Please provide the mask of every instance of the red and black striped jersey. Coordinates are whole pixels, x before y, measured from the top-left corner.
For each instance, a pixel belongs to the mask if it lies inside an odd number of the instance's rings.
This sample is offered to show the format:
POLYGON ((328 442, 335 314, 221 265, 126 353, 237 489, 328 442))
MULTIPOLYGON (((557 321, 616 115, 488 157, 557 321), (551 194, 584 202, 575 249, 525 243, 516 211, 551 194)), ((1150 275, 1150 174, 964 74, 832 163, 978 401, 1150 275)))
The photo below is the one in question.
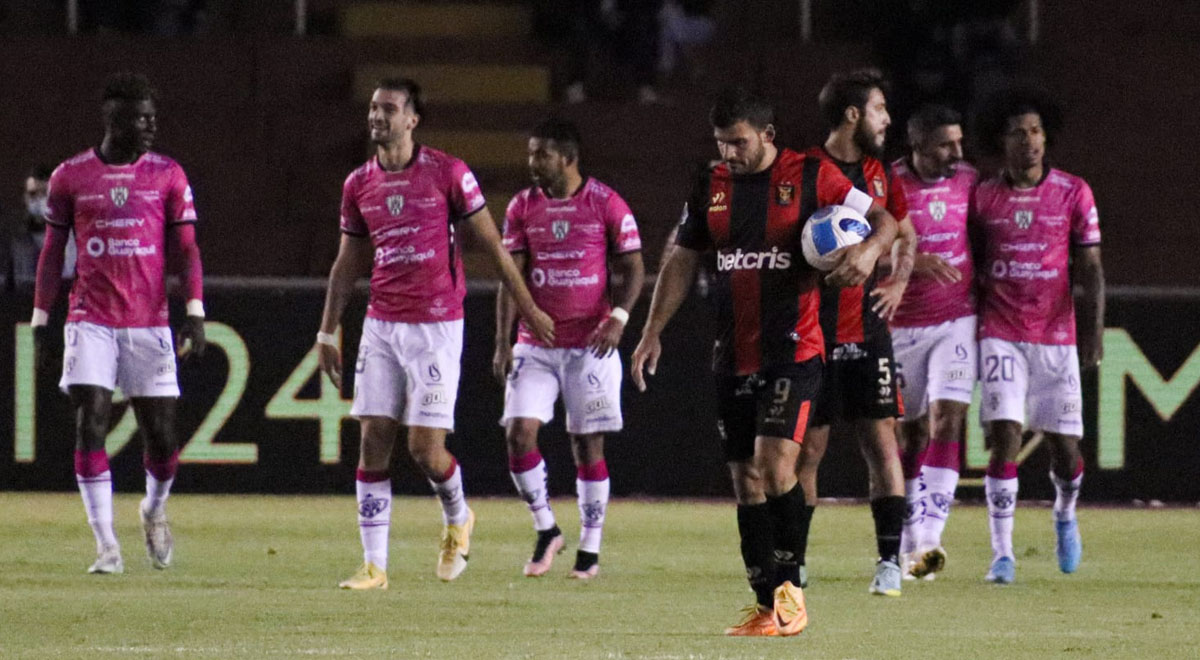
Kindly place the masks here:
MULTIPOLYGON (((842 288, 821 284, 820 322, 826 342, 830 346, 837 344, 866 342, 889 337, 888 325, 872 308, 874 301, 867 293, 875 287, 879 276, 876 272, 861 286, 842 288)), ((825 159, 833 164, 860 190, 871 196, 876 203, 885 208, 898 222, 908 215, 907 202, 902 184, 889 164, 871 156, 865 156, 858 162, 846 162, 835 159, 823 146, 809 148, 805 155, 825 159)))
POLYGON ((713 367, 717 373, 747 375, 775 365, 797 363, 825 354, 819 319, 818 273, 803 258, 799 240, 805 220, 819 207, 842 203, 853 188, 851 182, 830 162, 781 148, 772 166, 760 173, 733 176, 725 163, 702 172, 690 196, 676 240, 677 245, 697 251, 715 250, 717 268, 712 297, 717 317, 717 338, 714 346, 713 367))

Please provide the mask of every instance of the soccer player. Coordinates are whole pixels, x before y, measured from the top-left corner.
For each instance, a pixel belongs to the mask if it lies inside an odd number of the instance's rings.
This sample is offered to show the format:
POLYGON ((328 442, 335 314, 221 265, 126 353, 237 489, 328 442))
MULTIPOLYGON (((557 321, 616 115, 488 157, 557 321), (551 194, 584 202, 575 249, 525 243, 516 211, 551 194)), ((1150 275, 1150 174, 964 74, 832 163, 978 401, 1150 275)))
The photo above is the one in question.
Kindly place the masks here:
MULTIPOLYGON (((802 526, 800 565, 804 567, 808 533, 817 498, 817 471, 828 444, 831 427, 836 424, 857 438, 870 475, 870 505, 875 524, 878 558, 869 593, 896 597, 901 594, 900 544, 905 511, 904 486, 895 433, 895 420, 903 411, 888 322, 903 294, 913 267, 916 241, 902 187, 889 165, 881 161, 886 130, 890 123, 884 91, 885 81, 876 70, 861 70, 846 74, 834 74, 819 94, 819 107, 830 131, 823 146, 810 148, 808 155, 829 160, 862 191, 899 220, 899 240, 893 249, 892 274, 880 283, 874 272, 866 281, 849 286, 822 286, 820 317, 827 359, 820 393, 797 469, 808 502, 802 526)), ((806 582, 806 570, 802 568, 802 580, 806 582)))
POLYGON ((101 105, 105 134, 99 146, 68 159, 53 172, 48 189, 45 242, 38 265, 32 323, 39 363, 45 367, 53 344, 46 324, 62 282, 64 252, 69 232, 73 230, 77 247, 77 276, 70 295, 60 387, 69 394, 76 421, 75 475, 95 539, 98 556, 88 573, 123 573, 123 561, 113 525, 112 480, 104 443, 109 426, 114 388, 119 387, 132 401, 144 447, 146 494, 139 507, 148 555, 154 568, 163 569, 171 564, 174 543, 164 507, 178 466, 178 444, 174 429, 177 384, 175 346, 169 324, 164 274, 168 266, 182 277, 186 294, 186 317, 179 330, 180 352, 202 354, 205 347, 201 257, 195 238, 196 217, 191 190, 182 168, 174 160, 150 151, 157 134, 156 93, 143 75, 123 72, 108 79, 101 105))
POLYGON ((1092 191, 1083 179, 1050 166, 1045 155, 1063 121, 1057 105, 1039 92, 1010 89, 985 105, 979 121, 981 145, 1002 157, 1002 173, 979 184, 972 204, 970 223, 983 244, 977 248, 981 286, 979 310, 980 368, 983 395, 981 417, 992 444, 985 482, 994 559, 986 579, 999 585, 1013 582, 1015 571, 1012 532, 1018 489, 1016 459, 1021 445, 1022 425, 1043 433, 1051 453, 1051 478, 1057 494, 1053 508, 1058 566, 1063 573, 1075 572, 1083 552, 1074 508, 1084 474, 1079 444, 1083 432, 1080 368, 1096 368, 1102 356, 1104 282, 1100 251, 1100 225, 1092 191), (1076 311, 1071 284, 1082 285, 1083 295, 1076 311))
POLYGON ((365 560, 357 572, 338 586, 348 589, 386 589, 391 496, 389 469, 393 446, 401 425, 407 426, 407 449, 430 483, 441 502, 444 525, 435 575, 445 581, 456 579, 466 567, 474 515, 465 501, 461 468, 445 445, 446 433, 453 430, 462 343, 465 280, 456 233, 464 219, 489 251, 535 337, 548 343, 553 341, 553 321, 535 306, 501 240, 474 175, 463 162, 447 154, 414 142, 413 131, 425 113, 419 85, 410 79, 386 79, 379 82, 370 102, 368 125, 376 155, 346 178, 341 207, 341 245, 330 275, 320 330, 316 338, 320 367, 340 389, 343 369, 337 328, 356 280, 370 272, 370 298, 358 354, 352 414, 360 420, 361 444, 356 483, 360 531, 365 560))
POLYGON ((967 226, 968 207, 978 173, 963 160, 961 115, 947 106, 923 105, 907 122, 909 154, 892 165, 904 188, 910 218, 920 239, 912 278, 892 320, 895 357, 902 372, 901 392, 905 407, 899 432, 907 511, 902 541, 906 578, 931 577, 944 567, 946 556, 940 540, 954 496, 960 469, 960 444, 977 370, 977 351, 973 265, 967 226))
POLYGON ((824 342, 819 322, 818 274, 801 256, 799 242, 804 222, 818 207, 843 203, 865 214, 875 229, 870 239, 843 250, 838 266, 826 278, 835 283, 850 286, 866 281, 882 251, 891 245, 897 232, 895 219, 842 175, 830 161, 775 147, 774 111, 769 103, 737 87, 721 92, 709 115, 722 163, 701 173, 687 204, 675 247, 662 267, 640 343, 634 353, 631 370, 636 386, 645 390, 644 369, 653 375, 662 351, 660 334, 687 294, 703 251, 716 251, 716 276, 711 296, 718 319, 713 361, 719 400, 719 427, 738 505, 737 516, 743 561, 757 602, 745 610, 745 619, 725 632, 736 636, 795 635, 806 627, 807 617, 797 564, 806 493, 797 484, 795 466, 821 376, 824 342))
POLYGON ((561 391, 577 476, 576 487, 582 532, 571 577, 584 580, 596 576, 610 483, 603 451, 604 434, 622 429, 621 399, 622 367, 616 349, 644 281, 640 235, 629 205, 610 187, 580 173, 580 135, 573 123, 551 119, 536 126, 528 142, 528 162, 534 185, 518 193, 508 205, 503 241, 530 287, 535 302, 553 318, 557 335, 552 346, 539 341, 522 322, 515 347, 510 342, 516 309, 503 286, 498 293, 494 370, 506 389, 503 416, 511 477, 531 513, 537 537, 533 553, 523 572, 532 578, 546 574, 564 542, 548 500, 547 469, 536 442, 539 428, 553 418, 555 400, 561 391), (608 267, 610 256, 613 262, 612 303, 608 267))

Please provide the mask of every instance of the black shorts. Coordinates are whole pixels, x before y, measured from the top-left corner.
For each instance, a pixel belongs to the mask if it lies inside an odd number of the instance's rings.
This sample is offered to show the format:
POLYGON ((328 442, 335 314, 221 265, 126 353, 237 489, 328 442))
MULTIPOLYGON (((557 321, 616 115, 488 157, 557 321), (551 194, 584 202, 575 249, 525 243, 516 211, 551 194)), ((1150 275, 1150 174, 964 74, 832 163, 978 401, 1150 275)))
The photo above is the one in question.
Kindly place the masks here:
POLYGON ((822 384, 812 422, 812 426, 827 426, 835 423, 866 419, 873 420, 900 417, 903 413, 903 405, 890 336, 881 340, 863 343, 853 343, 828 346, 822 384))
POLYGON ((759 436, 790 438, 801 443, 806 430, 813 402, 819 390, 822 370, 821 357, 815 357, 801 363, 776 366, 745 376, 717 376, 717 387, 719 414, 718 424, 724 445, 724 453, 727 461, 745 461, 754 456, 755 438, 759 436))

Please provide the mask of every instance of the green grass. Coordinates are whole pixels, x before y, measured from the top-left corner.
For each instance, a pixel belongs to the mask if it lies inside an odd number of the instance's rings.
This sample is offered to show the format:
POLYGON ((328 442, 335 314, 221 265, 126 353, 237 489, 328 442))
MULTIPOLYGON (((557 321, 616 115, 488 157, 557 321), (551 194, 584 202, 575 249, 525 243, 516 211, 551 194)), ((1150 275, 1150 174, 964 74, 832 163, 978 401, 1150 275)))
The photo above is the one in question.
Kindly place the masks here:
POLYGON ((752 599, 742 575, 731 503, 615 501, 609 510, 601 577, 587 584, 566 579, 578 526, 572 500, 556 499, 556 509, 571 542, 548 577, 524 579, 519 572, 533 541, 529 518, 517 499, 472 500, 478 516, 470 567, 457 582, 442 584, 432 575, 440 520, 433 498, 397 498, 393 515, 389 592, 349 593, 333 587, 356 568, 360 556, 353 502, 349 497, 176 496, 169 503, 177 541, 175 566, 161 573, 148 567, 132 494, 117 497, 118 532, 124 543, 125 575, 86 576, 94 548, 77 495, 0 493, 0 658, 176 658, 364 657, 485 659, 496 658, 854 658, 1195 657, 1200 646, 1200 512, 1184 509, 1150 510, 1085 509, 1080 513, 1086 554, 1077 575, 1059 575, 1054 561, 1052 528, 1046 508, 1023 507, 1017 518, 1018 582, 1003 588, 982 583, 989 556, 985 510, 975 506, 956 507, 947 530, 948 569, 935 583, 906 583, 903 598, 868 597, 874 550, 870 515, 864 506, 827 505, 817 510, 810 553, 809 630, 791 639, 729 639, 720 633, 752 599))

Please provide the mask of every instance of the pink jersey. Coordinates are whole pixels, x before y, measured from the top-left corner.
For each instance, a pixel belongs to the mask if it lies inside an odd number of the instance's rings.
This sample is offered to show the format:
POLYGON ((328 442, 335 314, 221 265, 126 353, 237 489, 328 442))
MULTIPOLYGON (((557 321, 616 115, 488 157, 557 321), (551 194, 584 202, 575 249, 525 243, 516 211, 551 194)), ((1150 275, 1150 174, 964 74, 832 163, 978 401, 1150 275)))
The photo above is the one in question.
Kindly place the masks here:
POLYGON ((90 149, 60 164, 49 182, 47 223, 73 228, 77 250, 76 280, 71 290, 68 322, 88 322, 111 327, 149 327, 169 325, 164 276, 168 226, 196 221, 191 190, 182 168, 171 158, 147 152, 131 165, 107 165, 90 149))
POLYGON ((341 209, 341 231, 354 236, 370 236, 375 249, 367 316, 388 322, 425 323, 462 319, 466 288, 460 252, 455 235, 457 221, 483 209, 485 201, 474 175, 461 160, 427 146, 417 145, 413 159, 403 170, 392 172, 382 169, 375 157, 350 174, 345 181, 341 209))
POLYGON ((906 194, 909 216, 919 237, 918 252, 936 255, 962 272, 963 279, 953 284, 944 284, 930 277, 914 276, 910 281, 892 323, 896 327, 929 326, 975 314, 975 302, 973 290, 973 265, 967 229, 967 220, 972 192, 978 176, 976 170, 966 163, 958 163, 954 176, 931 182, 921 179, 904 160, 899 160, 893 166, 906 194))
POLYGON ((1098 245, 1101 237, 1096 206, 1091 189, 1083 179, 1052 168, 1035 188, 1015 189, 1002 176, 978 184, 970 218, 984 239, 984 261, 979 265, 982 276, 979 337, 1038 344, 1071 345, 1075 343, 1075 319, 1069 267, 1070 247, 1098 245))
MULTIPOLYGON (((504 246, 511 252, 528 252, 527 278, 534 302, 555 321, 555 347, 586 348, 588 336, 611 312, 607 289, 607 256, 641 250, 641 241, 635 220, 628 206, 614 190, 590 177, 573 196, 567 199, 550 198, 538 187, 527 188, 513 198, 507 209, 504 233, 504 246)), ((519 326, 518 342, 542 346, 522 321, 519 326)))

